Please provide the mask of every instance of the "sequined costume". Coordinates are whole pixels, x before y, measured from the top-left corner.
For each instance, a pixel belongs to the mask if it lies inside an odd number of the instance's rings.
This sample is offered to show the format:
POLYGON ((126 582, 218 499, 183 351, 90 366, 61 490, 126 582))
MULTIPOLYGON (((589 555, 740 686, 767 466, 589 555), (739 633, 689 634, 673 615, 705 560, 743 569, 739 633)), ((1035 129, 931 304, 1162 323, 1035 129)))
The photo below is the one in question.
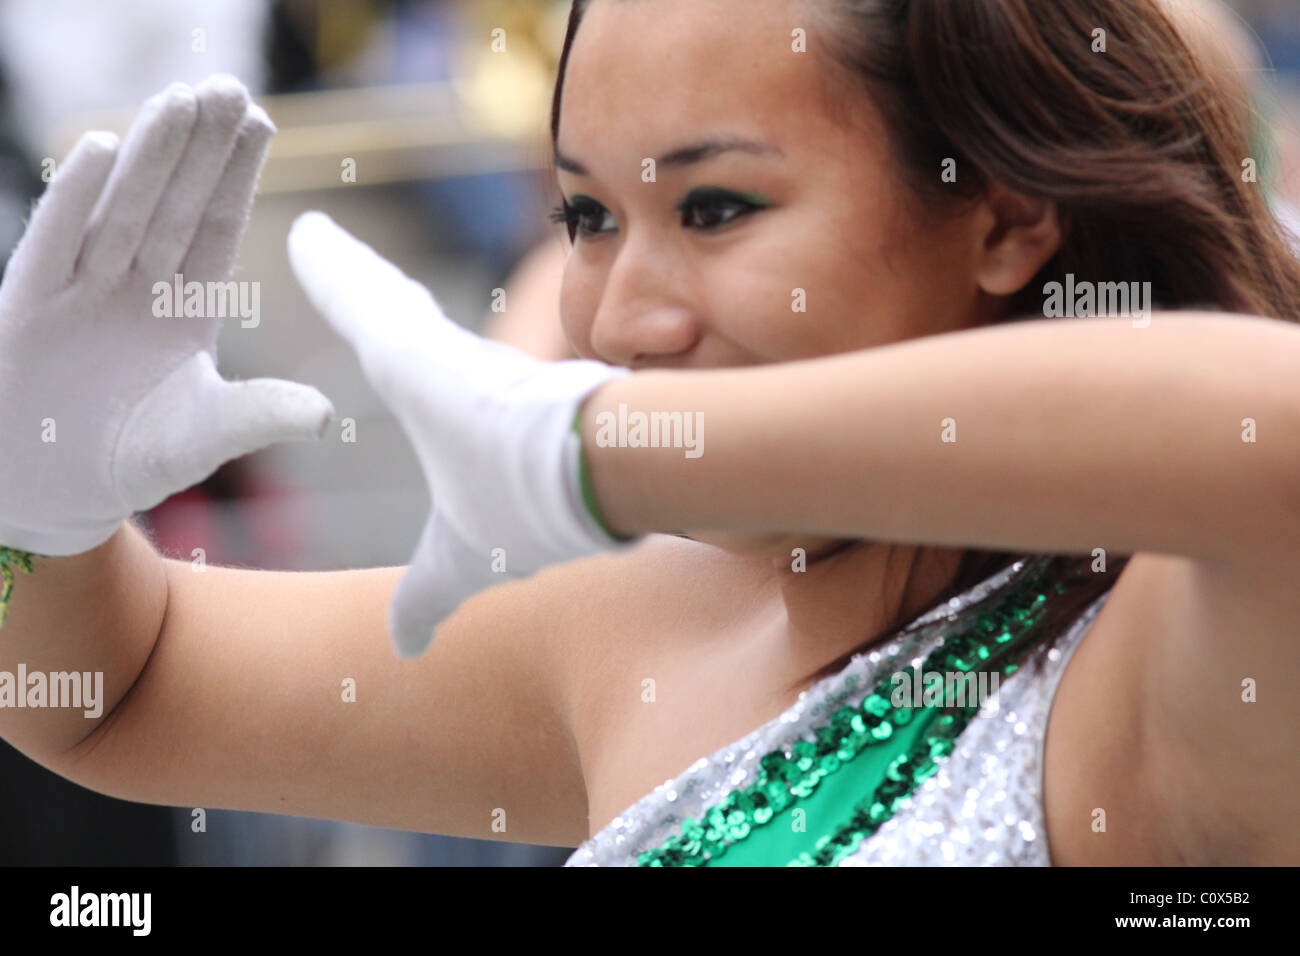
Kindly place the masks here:
POLYGON ((1052 590, 1063 594, 1070 586, 1049 576, 1050 556, 1017 562, 927 612, 807 691, 787 711, 749 735, 701 759, 621 813, 575 851, 565 865, 729 865, 1050 865, 1042 804, 1042 748, 1051 701, 1068 661, 1110 593, 1094 598, 1064 632, 1046 640, 1034 630, 1052 590), (977 701, 899 696, 910 684, 897 675, 980 673, 999 676, 995 694, 977 701))

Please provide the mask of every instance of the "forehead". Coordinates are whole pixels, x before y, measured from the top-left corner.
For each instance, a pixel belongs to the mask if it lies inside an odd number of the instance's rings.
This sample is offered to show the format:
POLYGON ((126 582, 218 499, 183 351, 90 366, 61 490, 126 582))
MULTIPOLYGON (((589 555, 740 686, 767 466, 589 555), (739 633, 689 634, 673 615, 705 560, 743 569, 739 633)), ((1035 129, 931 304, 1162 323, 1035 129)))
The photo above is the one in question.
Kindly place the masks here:
POLYGON ((569 55, 561 103, 559 142, 564 153, 593 161, 621 150, 629 157, 648 156, 707 132, 723 131, 760 137, 788 149, 801 143, 812 146, 835 126, 824 108, 827 86, 817 59, 810 12, 803 0, 595 0, 589 6, 569 55), (793 50, 796 29, 806 31, 805 53, 793 50))

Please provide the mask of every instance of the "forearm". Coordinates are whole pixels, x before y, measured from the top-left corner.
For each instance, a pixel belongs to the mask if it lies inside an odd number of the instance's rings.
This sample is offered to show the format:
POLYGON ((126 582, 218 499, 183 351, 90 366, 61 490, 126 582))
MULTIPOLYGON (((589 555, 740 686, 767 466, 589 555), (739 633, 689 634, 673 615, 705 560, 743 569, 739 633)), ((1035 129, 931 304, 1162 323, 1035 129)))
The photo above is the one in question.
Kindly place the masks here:
POLYGON ((0 678, 12 693, 0 708, 0 737, 30 757, 56 770, 73 748, 107 720, 145 666, 161 628, 167 601, 167 589, 162 560, 139 530, 125 523, 113 537, 94 550, 70 557, 35 558, 33 572, 16 576, 8 616, 0 632, 0 678), (80 688, 100 697, 82 706, 49 706, 55 702, 50 674, 71 672, 81 673, 80 688), (44 704, 38 707, 32 675, 47 683, 44 704), (19 684, 20 666, 28 678, 26 687, 19 684), (25 706, 16 706, 20 695, 25 706))
POLYGON ((1265 544, 1295 553, 1300 517, 1291 488, 1300 465, 1300 394, 1292 383, 1300 361, 1300 330, 1285 322, 1187 312, 1156 316, 1149 328, 1134 328, 1129 320, 1037 321, 933 337, 810 361, 735 370, 643 373, 603 386, 583 409, 584 447, 598 504, 611 527, 622 532, 698 529, 805 532, 950 546, 1068 553, 1149 551, 1224 560, 1265 544), (689 459, 680 448, 600 447, 595 434, 599 413, 616 411, 621 402, 630 409, 698 412, 705 424, 703 454, 689 459), (1243 441, 1243 418, 1256 422, 1256 442, 1243 441))

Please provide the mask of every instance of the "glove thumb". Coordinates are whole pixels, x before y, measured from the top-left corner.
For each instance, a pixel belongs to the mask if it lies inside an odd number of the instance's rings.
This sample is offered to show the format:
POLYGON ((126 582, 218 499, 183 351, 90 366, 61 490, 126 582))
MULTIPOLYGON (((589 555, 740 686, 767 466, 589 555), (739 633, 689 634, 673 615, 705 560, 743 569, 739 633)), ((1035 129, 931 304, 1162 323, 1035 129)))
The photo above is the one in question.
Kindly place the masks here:
POLYGON ((218 439, 211 452, 216 461, 214 468, 226 460, 241 456, 278 442, 321 438, 334 413, 333 405, 316 388, 295 382, 271 378, 260 378, 237 382, 223 382, 217 392, 213 411, 218 439))
POLYGON ((433 642, 435 629, 460 606, 463 601, 492 582, 488 574, 490 556, 473 553, 449 527, 439 519, 436 511, 425 526, 409 567, 394 592, 389 611, 389 633, 396 655, 401 658, 415 658, 424 653, 433 642))
POLYGON ((231 383, 221 379, 208 352, 202 350, 186 360, 144 397, 125 423, 113 456, 113 479, 123 502, 133 510, 144 510, 206 478, 225 462, 281 441, 320 437, 333 414, 332 404, 313 387, 276 379, 257 379, 231 383))

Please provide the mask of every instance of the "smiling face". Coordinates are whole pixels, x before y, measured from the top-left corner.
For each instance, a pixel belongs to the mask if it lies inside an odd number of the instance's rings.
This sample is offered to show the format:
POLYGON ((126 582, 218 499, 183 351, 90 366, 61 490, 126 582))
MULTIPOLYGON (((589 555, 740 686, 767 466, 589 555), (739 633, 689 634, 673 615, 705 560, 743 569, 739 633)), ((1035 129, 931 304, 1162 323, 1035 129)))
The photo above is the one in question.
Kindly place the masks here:
POLYGON ((980 324, 996 317, 997 300, 984 293, 977 278, 980 247, 968 217, 921 217, 897 174, 878 112, 867 96, 830 87, 807 3, 782 0, 593 0, 576 35, 565 74, 556 157, 559 183, 576 237, 564 276, 560 308, 566 333, 580 355, 634 368, 695 368, 749 365, 822 356, 980 324), (846 97, 857 122, 848 125, 825 108, 829 96, 846 97), (791 50, 796 27, 808 31, 808 52, 791 50), (653 158, 654 182, 643 175, 653 158))

